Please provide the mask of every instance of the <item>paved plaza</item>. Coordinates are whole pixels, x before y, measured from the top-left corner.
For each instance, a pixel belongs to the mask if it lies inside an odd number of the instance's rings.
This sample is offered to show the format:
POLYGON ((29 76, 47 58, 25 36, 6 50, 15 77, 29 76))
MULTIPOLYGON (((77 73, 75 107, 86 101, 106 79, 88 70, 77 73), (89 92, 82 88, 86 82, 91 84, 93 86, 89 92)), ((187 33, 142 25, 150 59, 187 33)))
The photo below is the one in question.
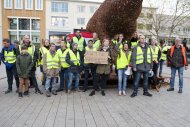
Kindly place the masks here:
MULTIPOLYGON (((117 96, 117 89, 106 89, 106 95, 104 98, 98 91, 94 97, 88 97, 90 90, 85 93, 81 92, 73 92, 69 95, 64 92, 58 93, 58 95, 48 98, 44 95, 46 94, 40 95, 34 93, 34 89, 30 89, 30 96, 19 99, 17 94, 15 92, 15 84, 14 87, 14 91, 10 94, 5 95, 3 91, 7 89, 7 85, 6 78, 0 80, 0 127, 68 127, 189 127, 190 125, 190 71, 185 71, 184 77, 184 90, 183 94, 178 94, 178 78, 176 78, 176 88, 174 92, 167 92, 164 86, 159 93, 154 90, 149 91, 153 94, 153 98, 142 96, 142 88, 140 88, 138 96, 134 98, 130 98, 130 94, 132 93, 132 89, 130 88, 127 89, 127 96, 117 96)), ((1 72, 0 77, 5 77, 4 65, 0 67, 1 72)), ((169 74, 170 70, 166 67, 164 70, 165 75, 169 74)), ((38 77, 39 84, 41 85, 39 75, 38 77)), ((42 90, 43 86, 39 85, 42 90)))

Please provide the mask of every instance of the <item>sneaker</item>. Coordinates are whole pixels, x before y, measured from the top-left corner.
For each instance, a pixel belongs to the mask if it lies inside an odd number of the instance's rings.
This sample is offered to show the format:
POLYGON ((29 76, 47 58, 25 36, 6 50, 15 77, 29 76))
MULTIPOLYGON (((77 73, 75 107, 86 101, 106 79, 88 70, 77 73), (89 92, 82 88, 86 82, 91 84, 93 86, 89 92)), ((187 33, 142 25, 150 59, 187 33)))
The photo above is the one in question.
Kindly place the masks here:
POLYGON ((123 90, 123 95, 126 96, 126 92, 124 91, 123 90))
POLYGON ((118 94, 120 97, 122 93, 120 90, 118 94))
POLYGON ((83 92, 85 92, 89 89, 84 89, 83 92))
POLYGON ((51 95, 49 91, 46 92, 46 97, 51 97, 51 95))
POLYGON ((37 90, 36 89, 35 94, 39 94, 37 93, 42 94, 44 93, 40 91, 42 90, 37 90))
POLYGON ((101 92, 102 96, 105 96, 105 93, 103 89, 101 92))
POLYGON ((178 93, 182 93, 182 89, 179 89, 178 93))
POLYGON ((54 95, 57 95, 57 92, 56 91, 52 91, 53 96, 54 95))
POLYGON ((95 91, 94 90, 88 95, 91 96, 95 95, 95 91))
POLYGON ((174 91, 174 88, 170 88, 166 90, 169 91, 167 92, 174 91))
POLYGON ((66 93, 71 94, 71 90, 67 90, 69 91, 66 93))
POLYGON ((7 94, 13 91, 9 89, 5 91, 5 94, 7 94))
POLYGON ((137 97, 137 93, 133 92, 131 95, 131 98, 135 97, 136 95, 137 97))
POLYGON ((148 92, 144 92, 143 94, 144 96, 153 97, 151 96, 153 95, 148 92))

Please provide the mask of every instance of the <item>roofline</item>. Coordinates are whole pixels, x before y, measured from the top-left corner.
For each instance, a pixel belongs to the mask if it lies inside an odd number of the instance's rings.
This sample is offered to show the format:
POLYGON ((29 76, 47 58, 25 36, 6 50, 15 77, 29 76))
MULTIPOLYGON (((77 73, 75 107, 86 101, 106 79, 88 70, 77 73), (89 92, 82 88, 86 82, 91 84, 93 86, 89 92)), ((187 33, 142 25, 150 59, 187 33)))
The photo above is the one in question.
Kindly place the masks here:
MULTIPOLYGON (((61 1, 70 2, 74 2, 87 3, 91 3, 98 4, 102 4, 104 2, 98 2, 86 0, 53 0, 54 1, 56 2, 57 1, 61 1)), ((52 0, 49 0, 51 1, 52 1, 52 0)))

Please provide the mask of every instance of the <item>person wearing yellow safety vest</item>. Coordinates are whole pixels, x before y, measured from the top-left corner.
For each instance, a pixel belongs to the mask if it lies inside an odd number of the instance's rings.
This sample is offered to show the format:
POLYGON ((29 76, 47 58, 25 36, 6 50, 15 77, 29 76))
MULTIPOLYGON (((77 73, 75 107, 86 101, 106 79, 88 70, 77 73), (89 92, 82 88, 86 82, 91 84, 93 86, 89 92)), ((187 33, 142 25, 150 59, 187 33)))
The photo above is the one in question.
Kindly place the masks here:
POLYGON ((10 39, 6 38, 4 40, 3 38, 3 43, 4 47, 2 48, 1 55, 1 61, 5 64, 7 77, 8 87, 8 88, 5 92, 5 94, 12 92, 13 78, 14 76, 16 83, 17 88, 16 92, 18 93, 19 83, 19 79, 16 67, 16 59, 18 55, 18 51, 10 41, 10 39))
POLYGON ((67 48, 71 49, 72 47, 71 48, 72 44, 72 40, 70 36, 68 34, 65 39, 66 45, 67 43, 67 48))
POLYGON ((158 71, 159 61, 159 60, 161 56, 161 51, 159 47, 157 46, 156 45, 157 41, 156 38, 152 37, 151 39, 150 46, 152 54, 153 65, 153 69, 152 69, 154 73, 154 76, 152 77, 157 78, 158 71))
POLYGON ((43 78, 42 85, 46 86, 45 85, 46 80, 46 76, 44 72, 43 71, 43 56, 48 52, 50 47, 50 43, 48 39, 47 38, 44 42, 44 44, 40 49, 39 47, 39 52, 38 65, 40 66, 40 70, 43 74, 43 78))
POLYGON ((149 81, 151 82, 152 87, 156 88, 159 92, 158 86, 160 85, 156 82, 158 81, 157 77, 159 64, 159 60, 161 56, 161 51, 159 47, 157 46, 157 42, 156 38, 152 37, 150 40, 150 46, 152 54, 153 69, 152 70, 154 74, 152 77, 151 76, 149 81))
POLYGON ((72 40, 73 43, 77 43, 78 45, 78 50, 80 54, 80 59, 81 63, 80 70, 81 72, 83 70, 84 56, 84 50, 86 46, 86 42, 84 36, 83 38, 79 30, 77 31, 76 31, 75 35, 72 40))
MULTIPOLYGON (((91 74, 93 78, 93 85, 96 85, 96 71, 97 65, 92 63, 89 63, 85 62, 85 58, 84 59, 84 76, 85 74, 84 81, 84 88, 83 92, 86 92, 88 89, 88 84, 89 74, 91 71, 91 74)), ((93 42, 93 40, 89 40, 88 42, 88 46, 86 47, 85 48, 85 52, 88 51, 94 51, 98 50, 94 47, 93 42)), ((85 57, 85 55, 83 56, 85 57)))
POLYGON ((68 77, 67 79, 68 75, 67 77, 68 73, 68 70, 70 66, 66 61, 66 56, 67 54, 70 50, 70 48, 67 48, 67 43, 64 41, 62 41, 61 44, 61 48, 57 50, 58 55, 60 60, 61 66, 60 73, 59 71, 60 81, 60 86, 58 90, 57 90, 58 92, 63 91, 65 85, 65 89, 67 92, 67 86, 64 82, 65 79, 66 83, 68 82, 68 77))
POLYGON ((99 50, 100 51, 104 52, 108 52, 108 57, 104 59, 106 59, 108 61, 107 64, 98 64, 97 67, 96 71, 97 75, 97 79, 99 79, 96 81, 101 81, 95 85, 93 90, 92 91, 89 95, 90 96, 91 96, 95 95, 95 91, 100 87, 101 87, 101 92, 102 96, 105 96, 105 89, 107 82, 108 79, 111 71, 110 67, 112 63, 113 56, 112 55, 112 51, 110 47, 110 40, 106 39, 104 39, 101 47, 99 50))
POLYGON ((118 95, 121 96, 122 92, 124 96, 126 96, 126 92, 127 80, 127 74, 126 76, 125 71, 127 70, 129 63, 130 65, 131 55, 131 51, 129 51, 129 48, 127 43, 123 45, 123 48, 121 49, 119 49, 119 43, 118 43, 115 48, 115 51, 116 49, 118 55, 117 56, 117 60, 116 65, 118 72, 118 95))
POLYGON ((164 63, 167 59, 168 47, 167 45, 166 47, 164 40, 161 40, 160 43, 161 56, 159 60, 159 77, 162 77, 162 72, 164 63))
POLYGON ((149 72, 152 68, 152 55, 150 47, 146 44, 145 40, 145 36, 141 35, 139 38, 139 44, 135 47, 134 48, 132 52, 131 60, 131 64, 133 68, 134 73, 135 71, 135 76, 133 81, 134 89, 133 93, 132 93, 131 97, 133 97, 137 96, 139 83, 142 74, 143 76, 143 91, 144 91, 143 95, 146 96, 152 97, 152 93, 151 95, 148 91, 148 80, 149 72))
POLYGON ((19 45, 19 53, 21 53, 21 48, 22 46, 26 46, 29 54, 32 56, 33 61, 33 65, 32 69, 30 73, 31 73, 31 77, 29 78, 30 82, 30 86, 29 88, 35 87, 35 93, 43 94, 39 88, 38 85, 36 78, 36 74, 35 76, 37 61, 39 56, 38 53, 38 48, 37 50, 35 46, 31 44, 30 39, 31 38, 27 35, 26 34, 23 38, 23 44, 21 45, 19 45))
POLYGON ((119 35, 120 34, 115 34, 113 39, 112 40, 112 44, 110 45, 116 45, 118 41, 119 35))
POLYGON ((98 40, 98 35, 95 31, 93 34, 93 48, 99 49, 99 48, 101 45, 101 43, 99 39, 98 40))
POLYGON ((75 90, 79 92, 80 92, 79 85, 80 69, 79 71, 81 63, 80 54, 78 50, 78 45, 77 43, 73 43, 72 46, 72 50, 69 51, 66 56, 66 63, 69 64, 68 77, 67 76, 68 80, 67 87, 68 91, 67 91, 70 95, 71 91, 72 84, 73 78, 75 81, 75 90))
POLYGON ((46 96, 49 97, 51 96, 50 89, 50 84, 52 81, 52 88, 51 86, 52 90, 51 91, 53 95, 57 95, 56 88, 56 79, 59 75, 60 62, 58 53, 56 51, 56 45, 53 43, 50 44, 50 49, 43 57, 43 69, 45 74, 46 72, 46 82, 45 84, 46 96))
POLYGON ((136 46, 138 45, 138 36, 137 32, 135 32, 132 37, 129 44, 129 47, 132 49, 136 46))

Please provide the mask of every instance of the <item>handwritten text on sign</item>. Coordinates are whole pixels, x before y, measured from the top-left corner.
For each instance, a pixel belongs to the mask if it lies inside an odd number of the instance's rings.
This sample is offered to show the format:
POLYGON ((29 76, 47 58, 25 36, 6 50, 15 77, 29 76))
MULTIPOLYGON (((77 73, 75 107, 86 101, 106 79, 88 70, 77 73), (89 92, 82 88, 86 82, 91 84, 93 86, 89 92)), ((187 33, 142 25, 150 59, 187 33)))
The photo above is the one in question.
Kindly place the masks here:
POLYGON ((85 63, 89 63, 100 64, 108 64, 108 52, 96 51, 86 51, 85 56, 85 63))

